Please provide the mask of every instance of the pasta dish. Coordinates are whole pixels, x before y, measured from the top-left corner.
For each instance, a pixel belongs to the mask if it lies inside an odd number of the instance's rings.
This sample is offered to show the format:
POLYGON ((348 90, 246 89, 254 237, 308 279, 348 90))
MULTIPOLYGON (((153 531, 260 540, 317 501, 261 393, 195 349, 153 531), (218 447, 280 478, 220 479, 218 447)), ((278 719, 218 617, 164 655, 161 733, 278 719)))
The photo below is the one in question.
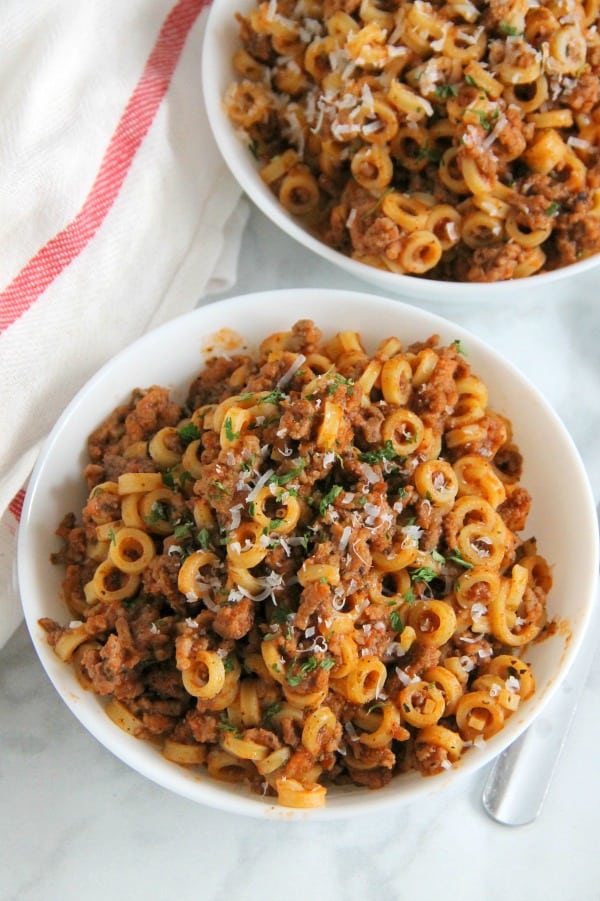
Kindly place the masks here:
POLYGON ((569 265, 600 251, 600 48, 598 0, 451 0, 444 2, 388 0, 263 0, 239 14, 239 44, 232 58, 236 79, 226 90, 224 111, 257 160, 261 177, 285 209, 302 220, 311 233, 336 250, 363 263, 391 272, 459 282, 489 282, 519 278, 569 265))
POLYGON ((535 691, 535 678, 526 659, 529 645, 549 630, 545 602, 552 583, 550 568, 531 537, 523 537, 532 499, 521 482, 522 459, 508 420, 490 407, 485 383, 472 371, 461 342, 441 345, 438 336, 404 346, 400 338, 388 337, 368 353, 358 333, 346 329, 326 339, 312 320, 299 320, 287 331, 267 335, 257 352, 213 357, 192 380, 182 405, 162 386, 136 390, 89 436, 85 504, 57 527, 63 546, 51 559, 64 568, 63 593, 72 619, 63 625, 49 618, 40 620, 57 655, 73 666, 83 687, 103 697, 107 714, 129 734, 158 744, 166 758, 184 766, 202 766, 216 779, 242 783, 285 806, 312 807, 324 804, 328 786, 350 784, 377 789, 409 770, 432 776, 454 766, 466 751, 490 739, 535 691))

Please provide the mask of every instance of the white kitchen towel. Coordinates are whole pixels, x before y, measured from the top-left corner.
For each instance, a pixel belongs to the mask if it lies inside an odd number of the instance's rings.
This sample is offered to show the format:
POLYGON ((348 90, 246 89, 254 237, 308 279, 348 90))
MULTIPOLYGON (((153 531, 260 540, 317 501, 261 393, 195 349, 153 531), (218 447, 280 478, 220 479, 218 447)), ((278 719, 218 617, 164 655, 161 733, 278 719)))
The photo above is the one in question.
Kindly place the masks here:
POLYGON ((213 291, 226 289, 235 282, 238 252, 248 210, 214 143, 203 106, 200 75, 206 0, 105 0, 97 4, 75 0, 45 0, 44 4, 4 0, 0 44, 0 455, 0 648, 21 618, 13 576, 15 541, 24 488, 42 441, 69 400, 99 366, 146 330, 197 305, 213 291))

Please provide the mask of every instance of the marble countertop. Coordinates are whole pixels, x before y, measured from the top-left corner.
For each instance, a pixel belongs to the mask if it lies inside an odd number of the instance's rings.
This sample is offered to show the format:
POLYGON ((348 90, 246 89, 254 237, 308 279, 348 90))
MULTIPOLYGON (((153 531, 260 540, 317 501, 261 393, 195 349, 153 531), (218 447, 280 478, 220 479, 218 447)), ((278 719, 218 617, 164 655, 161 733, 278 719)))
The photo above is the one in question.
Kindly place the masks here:
MULTIPOLYGON (((522 901, 536 896, 548 901, 593 901, 600 898, 600 858, 597 838, 600 827, 600 782, 596 765, 600 728, 595 699, 600 688, 600 653, 596 657, 569 737, 540 817, 530 825, 515 828, 498 825, 484 813, 480 796, 489 767, 458 782, 450 792, 382 815, 329 823, 289 823, 241 819, 194 804, 144 780, 97 743, 73 717, 53 689, 39 663, 23 625, 0 653, 0 901, 56 901, 110 899, 234 901, 327 899, 401 901, 424 897, 457 899, 483 896, 489 901, 522 901)), ((597 503, 600 498, 600 277, 596 272, 570 284, 557 299, 535 291, 533 283, 517 287, 509 308, 435 304, 429 308, 469 329, 503 353, 541 389, 569 429, 585 463, 597 503)), ((237 285, 228 295, 275 287, 335 287, 378 292, 340 272, 280 234, 254 209, 244 236, 237 285)))

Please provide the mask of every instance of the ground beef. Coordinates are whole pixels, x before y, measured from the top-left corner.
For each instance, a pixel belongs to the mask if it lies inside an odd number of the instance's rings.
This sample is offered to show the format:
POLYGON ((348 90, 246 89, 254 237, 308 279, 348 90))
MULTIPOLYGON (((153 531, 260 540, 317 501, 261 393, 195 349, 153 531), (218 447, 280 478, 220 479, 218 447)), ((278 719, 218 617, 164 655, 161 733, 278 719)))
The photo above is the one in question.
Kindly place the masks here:
POLYGON ((213 621, 213 628, 216 633, 224 638, 239 640, 246 636, 252 627, 254 622, 254 604, 248 597, 243 597, 239 600, 232 604, 227 604, 219 609, 213 621))
POLYGON ((517 266, 526 256, 527 251, 516 243, 510 241, 500 246, 480 247, 474 251, 471 264, 465 275, 466 280, 470 282, 492 282, 505 280, 513 278, 517 266))

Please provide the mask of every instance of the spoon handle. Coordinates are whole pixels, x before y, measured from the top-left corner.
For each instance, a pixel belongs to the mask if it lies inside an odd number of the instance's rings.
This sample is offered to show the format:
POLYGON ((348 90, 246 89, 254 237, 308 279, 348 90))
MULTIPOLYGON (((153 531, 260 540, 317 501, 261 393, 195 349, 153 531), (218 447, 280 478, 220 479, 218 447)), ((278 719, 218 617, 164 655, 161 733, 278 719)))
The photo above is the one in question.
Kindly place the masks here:
POLYGON ((533 821, 540 813, 575 714, 578 702, 594 659, 597 646, 598 614, 594 612, 586 637, 564 681, 548 704, 540 717, 512 744, 500 754, 492 768, 483 789, 482 800, 486 812, 496 821, 505 825, 524 825, 533 821))

